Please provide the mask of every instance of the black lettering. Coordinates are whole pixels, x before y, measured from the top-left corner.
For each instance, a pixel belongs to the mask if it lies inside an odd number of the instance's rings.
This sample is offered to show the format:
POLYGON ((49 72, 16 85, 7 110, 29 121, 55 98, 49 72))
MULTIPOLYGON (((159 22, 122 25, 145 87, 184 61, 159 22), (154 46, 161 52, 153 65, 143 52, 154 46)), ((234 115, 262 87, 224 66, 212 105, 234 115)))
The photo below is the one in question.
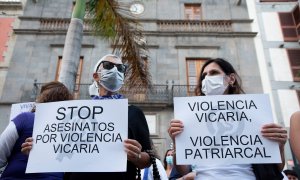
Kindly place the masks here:
POLYGON ((237 154, 239 154, 241 158, 243 158, 242 153, 242 149, 240 148, 234 148, 235 159, 236 157, 237 159, 237 154))
POLYGON ((202 102, 200 105, 202 110, 205 111, 207 111, 209 108, 209 103, 207 102, 202 102), (202 106, 205 105, 206 105, 206 108, 202 106))
POLYGON ((54 142, 52 141, 56 142, 56 140, 57 134, 51 134, 50 137, 50 142, 54 142))
POLYGON ((187 157, 191 155, 192 155, 193 152, 192 149, 185 149, 185 159, 189 158, 187 157))
POLYGON ((253 156, 253 154, 251 152, 250 155, 249 157, 246 151, 249 150, 252 152, 252 149, 250 147, 246 147, 244 150, 244 153, 245 157, 250 158, 254 157, 253 156))
POLYGON ((264 146, 263 149, 263 153, 265 158, 271 158, 271 156, 269 156, 266 154, 266 150, 264 146))
POLYGON ((60 118, 57 116, 56 117, 57 120, 63 120, 65 118, 65 114, 62 112, 61 111, 61 110, 65 111, 67 110, 63 107, 61 107, 57 109, 57 113, 63 116, 60 118))
POLYGON ((188 104, 191 110, 191 111, 195 111, 194 110, 196 106, 196 102, 195 101, 193 106, 192 108, 190 103, 188 103, 188 104))
POLYGON ((59 144, 57 146, 57 148, 55 144, 53 144, 54 152, 57 153, 60 148, 61 150, 61 146, 63 145, 59 144))
POLYGON ((199 149, 196 149, 196 151, 194 155, 194 158, 195 160, 198 155, 202 160, 202 157, 199 149))
POLYGON ((239 109, 244 109, 244 105, 242 104, 244 104, 242 100, 237 100, 236 103, 236 108, 239 109), (241 103, 241 106, 239 106, 239 103, 241 103))
MULTIPOLYGON (((241 135, 240 138, 240 143, 243 145, 248 145, 249 143, 248 136, 244 135, 241 135), (243 139, 246 138, 246 139, 244 142, 243 139)), ((250 136, 251 138, 251 135, 250 136)))
POLYGON ((253 105, 256 110, 257 108, 254 102, 253 101, 252 99, 250 102, 249 109, 252 108, 253 105))
POLYGON ((108 125, 108 126, 107 130, 110 131, 114 131, 114 123, 113 122, 109 122, 108 125))
POLYGON ((218 158, 220 158, 219 153, 219 149, 217 148, 212 148, 211 151, 211 156, 213 160, 215 154, 218 158))
POLYGON ((71 106, 73 107, 68 107, 68 109, 71 109, 70 118, 71 120, 73 117, 73 112, 74 108, 79 108, 76 106, 71 106))
POLYGON ((49 125, 47 124, 43 132, 44 134, 47 130, 47 132, 50 132, 49 125))
POLYGON ((101 114, 103 112, 103 108, 100 106, 94 106, 93 109, 93 114, 92 119, 95 119, 95 114, 101 114), (98 109, 100 111, 95 111, 98 109))
POLYGON ((218 101, 218 109, 221 110, 226 110, 225 106, 224 101, 218 101))
POLYGON ((212 112, 208 114, 208 120, 212 122, 214 122, 218 120, 215 118, 213 118, 215 119, 211 118, 211 114, 212 115, 216 116, 216 113, 212 112))
POLYGON ((36 138, 36 145, 38 141, 38 140, 42 140, 42 135, 37 135, 36 138))
POLYGON ((195 142, 191 136, 190 135, 190 139, 193 145, 193 146, 197 146, 196 145, 198 141, 198 137, 199 139, 198 135, 195 140, 195 142))
MULTIPOLYGON (((86 119, 90 116, 91 112, 89 108, 90 107, 85 106, 83 106, 79 108, 78 112, 78 116, 82 119, 86 119), (82 109, 84 108, 87 109, 88 114, 87 115, 86 117, 83 117, 81 111, 82 113, 82 109)), ((84 110, 83 112, 85 112, 84 110)))

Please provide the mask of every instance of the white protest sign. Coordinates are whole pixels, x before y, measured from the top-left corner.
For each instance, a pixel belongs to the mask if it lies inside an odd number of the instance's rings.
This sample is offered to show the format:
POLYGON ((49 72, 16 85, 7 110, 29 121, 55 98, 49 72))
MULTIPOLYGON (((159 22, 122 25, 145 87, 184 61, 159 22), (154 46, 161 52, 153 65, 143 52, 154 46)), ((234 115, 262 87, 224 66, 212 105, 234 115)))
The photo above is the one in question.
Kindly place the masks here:
POLYGON ((183 132, 175 137, 176 145, 176 159, 178 164, 237 164, 270 163, 281 163, 281 158, 278 143, 268 140, 261 135, 261 127, 265 124, 273 122, 269 96, 264 94, 252 94, 250 95, 230 95, 208 96, 186 97, 174 97, 174 103, 175 119, 179 119, 183 122, 184 128, 183 132))
POLYGON ((122 172, 126 171, 127 165, 127 155, 125 151, 123 142, 128 136, 128 99, 110 99, 108 100, 78 100, 36 104, 36 109, 33 133, 34 144, 29 156, 26 173, 47 172, 122 172))
POLYGON ((29 112, 33 109, 35 102, 25 102, 27 103, 22 103, 12 104, 11 108, 10 119, 11 120, 13 119, 18 115, 23 112, 29 112))

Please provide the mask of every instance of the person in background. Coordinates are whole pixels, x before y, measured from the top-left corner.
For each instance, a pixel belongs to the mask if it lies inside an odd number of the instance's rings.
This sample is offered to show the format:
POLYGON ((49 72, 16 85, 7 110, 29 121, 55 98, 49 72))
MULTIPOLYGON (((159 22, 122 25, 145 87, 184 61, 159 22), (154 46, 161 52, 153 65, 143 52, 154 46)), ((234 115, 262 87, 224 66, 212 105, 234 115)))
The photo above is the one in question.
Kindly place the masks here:
MULTIPOLYGON (((287 138, 287 131, 279 125, 272 123, 263 126, 261 129, 262 136, 278 143, 279 145, 282 163, 278 164, 230 164, 225 166, 219 165, 211 165, 203 164, 195 166, 196 175, 195 179, 200 180, 213 180, 217 179, 228 180, 236 179, 251 180, 262 180, 269 179, 276 180, 282 179, 283 175, 281 173, 285 163, 284 154, 284 148, 287 138)), ((195 91, 196 95, 205 96, 209 96, 227 94, 243 94, 244 92, 241 86, 241 80, 231 64, 227 61, 223 59, 218 58, 216 59, 211 59, 205 62, 201 70, 197 86, 195 91)), ((185 130, 182 121, 174 118, 170 123, 170 126, 168 130, 170 136, 173 141, 176 150, 175 137, 185 130)), ((174 158, 174 164, 177 170, 183 175, 184 175, 190 172, 190 166, 176 164, 176 158, 174 158)))
MULTIPOLYGON (((151 166, 150 156, 152 155, 147 151, 151 151, 150 136, 148 127, 144 113, 136 106, 130 105, 128 108, 128 139, 124 140, 124 147, 127 154, 127 172, 75 172, 65 173, 65 180, 99 179, 115 180, 128 180, 141 179, 140 169, 142 169, 151 166)), ((121 59, 117 56, 112 54, 109 54, 102 57, 96 64, 94 68, 93 75, 94 83, 92 84, 97 86, 92 87, 91 92, 95 92, 95 87, 97 88, 98 95, 90 94, 94 100, 113 99, 121 99, 126 97, 118 93, 124 83, 124 78, 126 70, 126 66, 123 64, 121 59)), ((32 147, 32 139, 27 138, 25 143, 22 144, 22 151, 26 154, 28 154, 32 147)))
POLYGON ((166 171, 168 177, 169 177, 173 167, 173 149, 168 149, 165 154, 164 161, 163 159, 164 165, 164 167, 166 171))
MULTIPOLYGON (((33 179, 46 180, 63 180, 63 173, 32 173, 26 174, 25 172, 28 159, 28 156, 21 153, 21 145, 25 140, 27 138, 32 136, 33 128, 35 113, 35 108, 30 112, 26 112, 20 114, 11 121, 0 137, 0 167, 7 165, 0 178, 1 180, 20 179, 28 179, 35 180, 33 179)), ((48 83, 47 83, 41 87, 41 92, 36 101, 38 103, 43 103, 61 101, 69 100, 73 99, 72 95, 64 85, 59 82, 53 81, 48 83)))
POLYGON ((298 112, 293 113, 290 119, 290 142, 292 150, 296 157, 299 162, 300 162, 300 111, 296 111, 298 112))
POLYGON ((298 176, 296 172, 293 170, 287 169, 283 171, 286 176, 288 177, 288 180, 298 180, 298 176))

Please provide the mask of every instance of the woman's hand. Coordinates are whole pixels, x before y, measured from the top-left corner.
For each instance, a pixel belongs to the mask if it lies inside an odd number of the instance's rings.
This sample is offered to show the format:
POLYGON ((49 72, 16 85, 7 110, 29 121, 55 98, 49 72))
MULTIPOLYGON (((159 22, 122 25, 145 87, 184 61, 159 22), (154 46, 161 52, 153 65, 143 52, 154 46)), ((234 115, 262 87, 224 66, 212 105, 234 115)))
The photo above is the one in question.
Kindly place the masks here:
POLYGON ((275 141, 279 143, 280 147, 284 147, 285 144, 287 140, 287 130, 283 128, 283 127, 279 125, 274 123, 269 123, 271 124, 266 124, 262 127, 261 131, 262 135, 268 139, 275 141))
POLYGON ((150 157, 147 152, 142 152, 142 148, 141 144, 137 141, 133 139, 125 139, 124 142, 125 150, 127 154, 127 159, 134 164, 139 168, 142 169, 150 166, 151 165, 150 161, 150 157))
POLYGON ((180 120, 172 119, 170 123, 170 127, 168 129, 169 136, 172 138, 173 142, 175 141, 175 136, 176 136, 181 133, 183 132, 183 128, 184 128, 183 124, 180 120))
POLYGON ((32 148, 33 142, 33 138, 31 137, 28 138, 27 137, 24 143, 22 143, 21 148, 22 146, 21 152, 24 154, 29 155, 30 152, 32 148))
POLYGON ((287 131, 281 126, 277 124, 273 123, 269 124, 267 124, 262 127, 261 131, 262 135, 268 139, 278 142, 279 144, 280 153, 282 162, 279 164, 278 165, 278 170, 281 171, 284 169, 285 164, 284 147, 285 144, 287 140, 287 131))
POLYGON ((135 160, 140 159, 142 147, 139 142, 133 139, 126 139, 128 140, 124 140, 125 146, 125 150, 127 154, 127 157, 129 161, 137 161, 135 160))

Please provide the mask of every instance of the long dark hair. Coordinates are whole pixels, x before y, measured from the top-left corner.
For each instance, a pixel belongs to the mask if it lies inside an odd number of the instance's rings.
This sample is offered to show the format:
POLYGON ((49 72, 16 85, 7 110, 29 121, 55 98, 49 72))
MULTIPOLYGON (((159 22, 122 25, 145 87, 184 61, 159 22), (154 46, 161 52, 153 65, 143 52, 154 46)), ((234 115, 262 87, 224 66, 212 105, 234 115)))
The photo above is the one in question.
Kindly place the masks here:
MULTIPOLYGON (((152 139, 150 139, 151 149, 152 150, 146 150, 146 151, 150 157, 150 161, 152 165, 153 173, 152 171, 153 175, 153 180, 161 180, 161 179, 158 168, 156 163, 156 159, 159 159, 159 156, 158 155, 152 139)), ((137 169, 137 180, 141 180, 142 179, 141 176, 140 171, 141 173, 140 169, 137 169)))
POLYGON ((244 90, 242 88, 242 82, 239 76, 236 72, 232 65, 227 61, 223 59, 219 58, 215 58, 217 59, 211 59, 205 62, 201 69, 200 74, 198 81, 198 83, 195 90, 195 94, 199 96, 199 95, 202 96, 204 95, 201 89, 202 85, 202 82, 204 78, 203 74, 202 76, 204 70, 206 66, 212 63, 217 63, 226 75, 234 74, 235 76, 235 81, 231 86, 230 84, 224 93, 225 94, 243 94, 244 92, 244 90))

